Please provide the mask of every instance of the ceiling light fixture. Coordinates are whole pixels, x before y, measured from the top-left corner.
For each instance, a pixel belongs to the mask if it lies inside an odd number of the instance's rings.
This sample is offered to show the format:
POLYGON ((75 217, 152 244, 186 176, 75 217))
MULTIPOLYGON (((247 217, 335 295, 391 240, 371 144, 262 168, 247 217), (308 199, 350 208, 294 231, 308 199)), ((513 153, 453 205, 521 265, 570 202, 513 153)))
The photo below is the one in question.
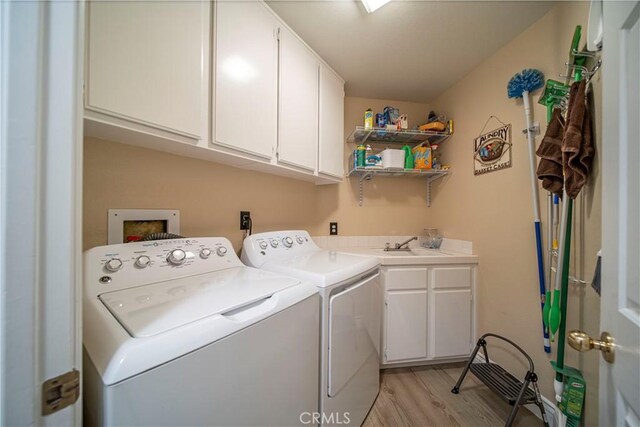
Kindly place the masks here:
POLYGON ((392 0, 361 0, 365 8, 368 13, 371 13, 380 8, 392 0))

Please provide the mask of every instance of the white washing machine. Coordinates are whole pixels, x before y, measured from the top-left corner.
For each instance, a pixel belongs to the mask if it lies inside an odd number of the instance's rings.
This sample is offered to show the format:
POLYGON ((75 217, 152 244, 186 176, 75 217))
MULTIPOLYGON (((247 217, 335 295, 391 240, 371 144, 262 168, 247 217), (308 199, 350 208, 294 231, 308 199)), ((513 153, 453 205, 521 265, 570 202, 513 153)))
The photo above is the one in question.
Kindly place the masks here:
POLYGON ((244 240, 241 259, 247 265, 312 282, 317 285, 322 299, 321 344, 320 413, 317 419, 321 425, 361 425, 374 402, 379 390, 379 352, 382 296, 379 278, 379 262, 377 258, 353 255, 320 249, 312 240, 306 231, 280 231, 252 235, 244 240))
POLYGON ((305 424, 303 414, 318 411, 319 340, 320 300, 316 287, 310 283, 243 266, 228 240, 221 238, 194 238, 111 245, 93 248, 84 253, 84 381, 85 425, 172 425, 276 426, 305 424))

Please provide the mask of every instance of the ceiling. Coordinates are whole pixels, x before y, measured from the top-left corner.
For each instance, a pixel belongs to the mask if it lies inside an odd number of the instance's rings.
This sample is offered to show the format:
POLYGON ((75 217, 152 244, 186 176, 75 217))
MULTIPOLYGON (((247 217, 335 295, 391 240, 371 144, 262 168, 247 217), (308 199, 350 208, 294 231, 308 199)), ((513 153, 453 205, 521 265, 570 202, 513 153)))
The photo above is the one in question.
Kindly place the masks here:
POLYGON ((483 61, 540 18, 555 5, 550 1, 411 1, 395 0, 369 15, 359 0, 336 0, 304 1, 281 0, 268 2, 269 6, 346 80, 346 95, 350 96, 420 102, 429 102, 470 72, 483 61))

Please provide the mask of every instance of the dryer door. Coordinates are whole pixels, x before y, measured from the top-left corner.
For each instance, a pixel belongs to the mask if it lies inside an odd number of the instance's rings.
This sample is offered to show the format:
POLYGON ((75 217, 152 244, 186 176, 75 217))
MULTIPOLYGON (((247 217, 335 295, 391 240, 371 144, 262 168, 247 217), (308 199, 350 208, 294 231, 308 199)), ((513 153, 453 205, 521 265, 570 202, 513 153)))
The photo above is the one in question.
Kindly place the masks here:
POLYGON ((356 383, 377 385, 378 371, 378 352, 380 336, 380 321, 381 305, 379 284, 379 274, 376 274, 361 281, 330 297, 329 308, 329 328, 328 393, 330 397, 335 397, 350 381, 356 383), (364 376, 375 376, 374 381, 369 381, 373 378, 361 378, 364 376))

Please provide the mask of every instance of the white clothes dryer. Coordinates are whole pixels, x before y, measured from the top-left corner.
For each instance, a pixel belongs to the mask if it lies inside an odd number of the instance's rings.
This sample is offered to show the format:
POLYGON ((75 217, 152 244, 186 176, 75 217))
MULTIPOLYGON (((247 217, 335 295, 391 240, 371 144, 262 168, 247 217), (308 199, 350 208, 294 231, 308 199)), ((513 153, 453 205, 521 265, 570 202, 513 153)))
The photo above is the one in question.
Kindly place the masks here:
POLYGON ((322 425, 361 425, 374 402, 379 390, 379 362, 382 294, 379 277, 379 260, 374 257, 359 256, 321 249, 312 240, 306 231, 295 230, 255 234, 245 238, 241 259, 247 265, 308 281, 317 284, 322 301, 321 316, 321 347, 320 410, 316 420, 322 425))

